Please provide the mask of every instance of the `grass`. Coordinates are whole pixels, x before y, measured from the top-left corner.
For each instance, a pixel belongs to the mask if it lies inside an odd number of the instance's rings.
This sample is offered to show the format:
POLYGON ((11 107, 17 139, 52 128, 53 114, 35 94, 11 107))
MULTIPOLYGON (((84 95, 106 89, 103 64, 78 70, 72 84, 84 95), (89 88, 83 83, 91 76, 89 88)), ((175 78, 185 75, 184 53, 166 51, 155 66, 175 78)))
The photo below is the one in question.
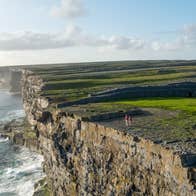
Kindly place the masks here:
POLYGON ((51 97, 60 98, 65 101, 75 100, 80 99, 86 97, 90 94, 106 89, 130 85, 138 85, 136 86, 145 85, 154 85, 175 82, 190 80, 195 76, 195 72, 192 71, 188 72, 171 73, 165 72, 160 73, 156 70, 157 71, 146 71, 138 73, 134 73, 108 74, 105 73, 101 76, 97 77, 97 76, 86 78, 82 78, 82 76, 75 78, 70 79, 66 78, 62 79, 50 80, 46 82, 46 86, 44 90, 44 94, 51 97))
POLYGON ((32 69, 34 72, 42 77, 46 85, 43 91, 43 95, 52 98, 52 103, 57 103, 67 101, 72 101, 87 97, 90 94, 104 90, 110 88, 118 88, 123 86, 132 85, 134 86, 167 84, 173 82, 196 81, 195 72, 196 74, 196 61, 120 61, 114 62, 104 62, 65 64, 48 65, 42 66, 33 66, 32 69))
POLYGON ((166 109, 173 110, 178 110, 186 112, 192 114, 196 114, 196 99, 194 98, 147 98, 145 99, 125 100, 114 102, 111 104, 116 104, 129 105, 141 107, 150 107, 166 109))
POLYGON ((190 72, 186 73, 170 73, 146 75, 139 76, 136 74, 124 74, 120 76, 114 76, 110 78, 100 78, 94 77, 94 79, 80 79, 80 78, 60 80, 55 81, 47 82, 47 89, 54 89, 52 88, 59 89, 64 89, 87 88, 97 86, 113 85, 124 84, 138 84, 136 83, 142 84, 148 82, 152 83, 153 82, 169 80, 173 80, 177 79, 193 77, 196 74, 193 72, 190 72))
MULTIPOLYGON (((42 77, 46 85, 42 95, 51 98, 51 108, 57 104, 62 102, 78 100, 86 97, 90 94, 102 91, 103 90, 130 86, 159 85, 165 85, 173 83, 186 82, 196 82, 196 61, 126 61, 122 62, 111 62, 89 63, 84 63, 60 65, 53 65, 39 66, 32 68, 34 72, 42 77)), ((149 115, 140 116, 135 120, 134 129, 139 131, 144 137, 148 136, 152 138, 160 138, 165 140, 195 138, 196 136, 195 125, 196 119, 196 99, 192 98, 175 98, 149 98, 120 100, 96 103, 84 105, 75 105, 72 107, 65 107, 64 110, 77 112, 86 116, 98 115, 104 113, 122 111, 126 112, 126 111, 136 107, 149 111, 149 115)))
POLYGON ((127 68, 120 70, 116 70, 115 68, 112 70, 107 71, 107 70, 104 71, 94 70, 92 68, 91 72, 87 71, 85 73, 85 68, 82 73, 77 71, 73 72, 70 72, 70 73, 65 70, 60 73, 53 73, 53 72, 49 74, 46 71, 46 75, 42 75, 46 82, 49 81, 59 81, 73 79, 79 79, 77 78, 84 79, 96 79, 94 78, 101 79, 105 79, 118 78, 130 76, 146 76, 151 75, 162 74, 177 73, 194 72, 195 71, 195 67, 193 66, 186 66, 182 67, 172 67, 158 68, 160 67, 154 68, 146 68, 146 69, 142 67, 141 69, 133 69, 127 68))
MULTIPOLYGON (((135 108, 135 107, 140 108, 157 108, 174 111, 178 111, 182 113, 187 113, 185 114, 194 116, 196 113, 196 99, 194 98, 184 98, 174 97, 172 98, 151 98, 133 99, 116 101, 112 101, 96 103, 87 104, 87 105, 74 106, 75 108, 82 109, 82 110, 86 109, 86 112, 96 114, 121 111, 126 111, 135 108)), ((69 108, 65 108, 68 109, 69 111, 69 108)))

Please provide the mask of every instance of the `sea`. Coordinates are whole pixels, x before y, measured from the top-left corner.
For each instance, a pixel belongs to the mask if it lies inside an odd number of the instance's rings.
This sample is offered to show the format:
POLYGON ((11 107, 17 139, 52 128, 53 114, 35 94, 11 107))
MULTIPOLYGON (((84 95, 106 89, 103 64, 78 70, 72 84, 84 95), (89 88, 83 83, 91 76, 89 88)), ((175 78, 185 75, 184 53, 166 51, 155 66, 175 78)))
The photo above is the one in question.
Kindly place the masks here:
MULTIPOLYGON (((42 178, 44 177, 44 173, 43 173, 41 165, 43 161, 43 157, 36 153, 31 151, 24 147, 13 145, 10 143, 8 139, 4 139, 0 137, 0 196, 32 196, 34 191, 34 184, 42 178)), ((0 90, 0 124, 19 118, 24 117, 24 112, 22 108, 22 104, 21 97, 14 95, 10 94, 7 90, 0 90)))

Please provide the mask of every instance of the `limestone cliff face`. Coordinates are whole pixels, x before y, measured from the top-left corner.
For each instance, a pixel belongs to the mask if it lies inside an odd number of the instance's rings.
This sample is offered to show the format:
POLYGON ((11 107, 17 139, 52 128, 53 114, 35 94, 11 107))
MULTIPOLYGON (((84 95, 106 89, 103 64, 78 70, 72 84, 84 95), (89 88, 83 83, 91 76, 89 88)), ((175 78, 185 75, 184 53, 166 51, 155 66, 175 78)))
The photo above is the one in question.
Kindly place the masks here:
POLYGON ((49 111, 49 102, 39 94, 44 85, 42 79, 30 72, 24 70, 22 81, 22 91, 24 106, 29 122, 34 128, 39 139, 41 150, 44 156, 44 170, 46 173, 48 182, 52 188, 54 195, 60 196, 69 195, 106 195, 110 196, 115 195, 150 195, 169 196, 175 195, 188 196, 195 195, 194 186, 191 180, 196 177, 193 169, 183 167, 181 161, 180 155, 172 151, 143 138, 135 137, 127 133, 86 121, 77 116, 58 110, 49 111))

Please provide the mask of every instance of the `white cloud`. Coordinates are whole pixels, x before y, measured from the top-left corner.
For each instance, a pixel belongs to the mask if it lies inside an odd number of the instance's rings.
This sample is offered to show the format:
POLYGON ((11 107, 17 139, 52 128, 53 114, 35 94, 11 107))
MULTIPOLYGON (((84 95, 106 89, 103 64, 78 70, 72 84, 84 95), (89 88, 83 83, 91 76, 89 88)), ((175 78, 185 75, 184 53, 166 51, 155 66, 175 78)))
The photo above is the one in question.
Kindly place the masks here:
POLYGON ((125 36, 114 36, 110 37, 107 41, 106 39, 107 44, 105 44, 115 49, 131 49, 129 48, 136 49, 140 49, 144 47, 144 41, 139 39, 127 37, 125 36))
POLYGON ((196 46, 196 25, 189 26, 185 26, 178 37, 176 39, 169 41, 154 40, 152 41, 125 36, 115 36, 115 35, 107 37, 101 36, 95 36, 91 34, 84 32, 80 27, 71 25, 66 28, 64 32, 56 33, 42 33, 26 31, 27 32, 7 33, 0 33, 0 51, 10 51, 33 50, 58 49, 72 47, 77 47, 81 46, 97 48, 101 51, 110 50, 114 50, 119 51, 128 50, 137 51, 145 49, 155 51, 175 51, 182 50, 196 46))
POLYGON ((35 50, 52 49, 70 47, 75 45, 79 45, 81 37, 80 34, 83 31, 78 27, 72 26, 68 26, 63 33, 58 33, 54 34, 48 33, 40 33, 28 31, 23 32, 11 33, 0 33, 0 50, 3 51, 25 50, 35 50))
POLYGON ((59 17, 74 18, 76 18, 85 15, 87 11, 84 2, 84 0, 61 0, 61 2, 59 6, 54 6, 51 11, 51 15, 54 16, 59 17))
POLYGON ((186 42, 188 44, 192 45, 192 44, 196 45, 196 24, 191 24, 193 25, 188 25, 184 26, 183 32, 184 36, 183 35, 184 42, 186 42))
POLYGON ((153 41, 151 45, 152 49, 156 51, 161 50, 173 51, 181 49, 185 47, 185 43, 184 43, 183 39, 179 39, 175 40, 171 42, 167 41, 169 42, 153 41))
POLYGON ((59 48, 73 45, 72 41, 68 39, 62 39, 56 34, 45 34, 30 32, 24 32, 20 33, 8 34, 4 33, 4 35, 0 35, 0 50, 8 51, 9 50, 33 50, 40 49, 59 48))
POLYGON ((63 33, 58 33, 54 34, 48 33, 24 32, 12 33, 0 33, 0 51, 25 50, 33 50, 63 48, 77 46, 104 47, 118 50, 133 49, 140 49, 144 47, 144 41, 137 39, 132 38, 123 36, 112 36, 108 38, 95 36, 85 33, 80 27, 74 26, 68 26, 63 33))
POLYGON ((192 47, 196 47, 196 24, 191 24, 193 25, 185 25, 183 29, 178 32, 176 31, 178 35, 175 40, 165 41, 166 42, 160 41, 152 41, 151 45, 152 49, 156 51, 160 50, 164 50, 171 51, 181 50, 185 48, 192 47))

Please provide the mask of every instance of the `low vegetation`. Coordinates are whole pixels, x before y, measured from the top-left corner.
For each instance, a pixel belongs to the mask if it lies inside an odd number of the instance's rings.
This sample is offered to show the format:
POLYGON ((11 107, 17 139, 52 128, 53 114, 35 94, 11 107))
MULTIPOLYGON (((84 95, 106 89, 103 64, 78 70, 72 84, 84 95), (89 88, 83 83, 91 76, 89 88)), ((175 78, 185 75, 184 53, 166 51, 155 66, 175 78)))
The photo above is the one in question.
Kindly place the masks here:
POLYGON ((50 65, 34 67, 31 69, 37 74, 41 76, 44 80, 46 85, 44 91, 44 95, 51 98, 55 102, 61 102, 78 100, 82 98, 88 97, 89 95, 103 90, 117 88, 127 86, 161 85, 166 84, 178 82, 196 81, 195 75, 196 75, 196 61, 125 61, 123 62, 112 62, 90 63, 71 64, 59 65, 50 65))
POLYGON ((134 106, 143 107, 149 107, 167 109, 172 110, 176 110, 183 111, 190 114, 196 114, 196 99, 194 98, 181 98, 176 97, 172 98, 147 98, 140 100, 142 99, 128 100, 123 100, 111 103, 114 104, 118 104, 134 106))
MULTIPOLYGON (((38 66, 31 68, 34 72, 42 77, 45 83, 45 87, 43 91, 43 96, 50 98, 52 104, 55 106, 60 103, 78 100, 88 97, 95 93, 105 90, 131 86, 154 86, 165 85, 174 83, 189 82, 196 82, 196 61, 126 61, 122 62, 110 62, 57 65, 38 66)), ((146 114, 134 117, 134 123, 131 128, 126 130, 123 119, 120 119, 114 122, 109 122, 108 126, 114 126, 127 131, 135 132, 142 136, 156 139, 159 138, 166 140, 196 138, 196 120, 195 116, 196 112, 196 98, 182 98, 176 97, 168 98, 153 97, 145 98, 131 99, 127 96, 120 100, 116 100, 107 99, 107 102, 91 103, 84 105, 75 105, 64 108, 64 110, 79 113, 79 115, 88 117, 98 115, 105 113, 122 111, 126 113, 128 111, 134 108, 140 108, 146 114)))

